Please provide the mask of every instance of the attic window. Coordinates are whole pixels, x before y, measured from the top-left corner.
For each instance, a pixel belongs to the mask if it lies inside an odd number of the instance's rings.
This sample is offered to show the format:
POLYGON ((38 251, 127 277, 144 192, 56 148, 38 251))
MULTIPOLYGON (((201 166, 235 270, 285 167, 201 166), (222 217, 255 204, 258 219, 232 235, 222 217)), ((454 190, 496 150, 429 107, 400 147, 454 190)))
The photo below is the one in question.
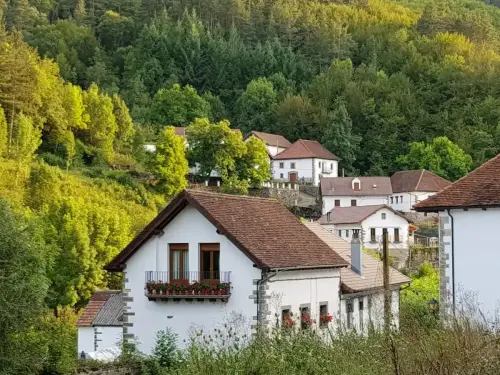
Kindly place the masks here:
POLYGON ((353 186, 353 190, 355 191, 359 191, 360 189, 360 183, 358 182, 354 182, 353 186))

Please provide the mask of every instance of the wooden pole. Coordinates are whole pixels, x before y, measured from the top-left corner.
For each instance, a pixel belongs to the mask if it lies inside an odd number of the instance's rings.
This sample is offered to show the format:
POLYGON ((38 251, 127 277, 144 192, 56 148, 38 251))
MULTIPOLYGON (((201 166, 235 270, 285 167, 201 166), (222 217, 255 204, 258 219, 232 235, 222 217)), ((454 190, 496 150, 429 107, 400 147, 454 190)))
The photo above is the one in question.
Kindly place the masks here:
POLYGON ((389 259, 388 238, 388 231, 384 229, 383 234, 383 275, 384 297, 384 319, 385 329, 389 330, 391 323, 392 319, 392 307, 391 309, 392 301, 392 297, 390 289, 389 259))

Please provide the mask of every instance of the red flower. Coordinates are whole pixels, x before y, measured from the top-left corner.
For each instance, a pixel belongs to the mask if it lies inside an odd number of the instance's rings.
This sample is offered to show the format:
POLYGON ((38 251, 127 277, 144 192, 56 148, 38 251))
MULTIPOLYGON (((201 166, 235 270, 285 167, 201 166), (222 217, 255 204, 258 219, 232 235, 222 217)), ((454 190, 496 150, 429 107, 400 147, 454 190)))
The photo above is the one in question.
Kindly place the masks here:
POLYGON ((283 324, 282 322, 283 327, 287 328, 291 328, 293 327, 295 323, 291 317, 285 317, 283 320, 283 324))

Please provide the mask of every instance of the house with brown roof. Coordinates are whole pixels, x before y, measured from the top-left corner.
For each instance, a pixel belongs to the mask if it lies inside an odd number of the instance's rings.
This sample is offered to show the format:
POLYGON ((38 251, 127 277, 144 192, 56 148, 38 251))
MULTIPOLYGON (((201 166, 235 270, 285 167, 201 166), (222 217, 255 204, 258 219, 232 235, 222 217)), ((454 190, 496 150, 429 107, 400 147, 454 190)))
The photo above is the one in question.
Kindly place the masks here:
POLYGON ((310 183, 315 186, 319 186, 321 176, 337 177, 338 173, 338 164, 339 158, 324 147, 318 141, 304 140, 299 140, 272 158, 271 171, 274 181, 297 183, 303 182, 310 183))
POLYGON ((415 205, 415 210, 419 212, 439 212, 440 303, 443 311, 454 311, 458 314, 465 308, 476 307, 479 319, 482 314, 490 320, 495 318, 500 302, 500 291, 498 287, 500 280, 499 266, 500 262, 500 247, 495 235, 500 228, 500 154, 467 175, 422 202, 415 205))
POLYGON ((94 352, 110 349, 120 349, 120 343, 122 339, 123 323, 123 308, 124 304, 122 291, 116 290, 103 290, 95 292, 83 312, 80 316, 76 324, 78 331, 78 345, 77 343, 79 357, 90 358, 94 352))
POLYGON ((413 206, 418 203, 425 200, 451 184, 451 182, 429 171, 423 169, 419 170, 399 171, 394 173, 391 177, 392 193, 389 197, 389 203, 391 207, 399 211, 405 212, 409 212, 413 211, 413 206))
MULTIPOLYGON (((356 240, 349 242, 326 229, 317 222, 308 222, 304 224, 329 246, 333 251, 341 256, 350 266, 341 269, 341 294, 340 317, 341 327, 349 330, 353 329, 363 334, 367 334, 371 324, 377 328, 382 328, 384 323, 384 314, 383 263, 362 250, 361 242, 356 240)), ((399 327, 399 299, 401 287, 410 283, 412 280, 394 268, 390 266, 389 281, 392 298, 391 308, 392 314, 392 322, 395 327, 399 327)))
POLYGON ((105 267, 109 272, 122 272, 124 281, 123 332, 124 341, 137 344, 141 352, 150 353, 155 344, 155 333, 170 327, 179 337, 179 344, 184 345, 195 332, 210 332, 225 325, 238 328, 238 334, 251 337, 258 325, 276 327, 292 319, 318 319, 310 324, 320 325, 320 314, 337 315, 339 310, 340 270, 349 264, 321 240, 277 200, 261 198, 220 194, 198 190, 184 190, 105 267))
POLYGON ((269 156, 271 159, 276 155, 284 151, 292 145, 286 138, 281 135, 255 131, 251 131, 245 138, 245 142, 252 137, 255 137, 261 140, 265 143, 269 156))

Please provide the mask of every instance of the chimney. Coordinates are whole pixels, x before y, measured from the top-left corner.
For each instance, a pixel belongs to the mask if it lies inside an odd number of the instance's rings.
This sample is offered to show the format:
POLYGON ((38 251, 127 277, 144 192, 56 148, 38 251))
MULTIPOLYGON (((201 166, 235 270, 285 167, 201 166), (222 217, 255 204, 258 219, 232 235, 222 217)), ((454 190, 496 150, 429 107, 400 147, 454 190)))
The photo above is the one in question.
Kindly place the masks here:
POLYGON ((357 229, 353 230, 353 237, 351 241, 351 269, 355 272, 360 275, 362 275, 362 255, 361 242, 359 237, 360 231, 361 230, 357 229))
POLYGON ((331 220, 331 212, 328 212, 327 215, 327 221, 330 222, 331 220))

